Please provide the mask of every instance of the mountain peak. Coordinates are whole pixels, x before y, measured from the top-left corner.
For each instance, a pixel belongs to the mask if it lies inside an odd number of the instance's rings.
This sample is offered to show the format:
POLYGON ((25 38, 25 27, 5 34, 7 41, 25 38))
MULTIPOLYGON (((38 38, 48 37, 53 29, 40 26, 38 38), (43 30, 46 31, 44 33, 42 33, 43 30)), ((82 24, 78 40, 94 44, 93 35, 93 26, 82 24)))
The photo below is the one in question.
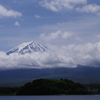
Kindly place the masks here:
POLYGON ((23 54, 35 52, 46 52, 47 50, 48 49, 44 46, 34 41, 30 41, 32 42, 25 42, 12 49, 5 54, 9 55, 13 53, 23 54))

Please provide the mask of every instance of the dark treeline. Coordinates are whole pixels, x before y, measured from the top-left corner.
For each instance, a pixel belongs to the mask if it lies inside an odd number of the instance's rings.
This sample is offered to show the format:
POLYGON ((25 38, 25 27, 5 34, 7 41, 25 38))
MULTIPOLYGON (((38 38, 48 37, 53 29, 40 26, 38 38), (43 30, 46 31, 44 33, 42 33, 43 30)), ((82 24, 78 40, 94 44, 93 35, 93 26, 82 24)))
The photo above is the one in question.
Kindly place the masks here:
POLYGON ((73 81, 66 79, 62 79, 58 80, 54 79, 36 79, 38 80, 33 80, 33 82, 29 82, 24 85, 25 86, 19 87, 0 87, 0 95, 72 95, 70 94, 79 95, 95 94, 100 94, 100 87, 99 87, 100 85, 86 85, 84 86, 79 83, 74 83, 73 81))
POLYGON ((0 87, 0 95, 16 95, 16 92, 20 89, 17 87, 0 87))

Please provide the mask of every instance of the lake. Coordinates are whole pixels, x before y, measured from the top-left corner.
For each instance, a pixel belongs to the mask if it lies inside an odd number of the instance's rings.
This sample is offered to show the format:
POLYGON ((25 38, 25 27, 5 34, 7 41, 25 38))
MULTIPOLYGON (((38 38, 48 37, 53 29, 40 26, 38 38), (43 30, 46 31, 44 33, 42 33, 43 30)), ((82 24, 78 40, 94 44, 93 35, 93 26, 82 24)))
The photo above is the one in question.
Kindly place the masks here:
POLYGON ((63 95, 61 96, 0 96, 0 100, 100 100, 100 95, 63 95))

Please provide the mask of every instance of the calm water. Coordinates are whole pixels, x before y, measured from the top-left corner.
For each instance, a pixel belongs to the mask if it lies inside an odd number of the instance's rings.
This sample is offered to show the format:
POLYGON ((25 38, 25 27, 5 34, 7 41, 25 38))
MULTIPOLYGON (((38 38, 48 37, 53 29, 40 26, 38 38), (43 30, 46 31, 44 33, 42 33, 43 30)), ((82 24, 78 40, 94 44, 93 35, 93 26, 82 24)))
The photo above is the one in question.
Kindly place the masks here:
POLYGON ((72 95, 74 96, 70 95, 72 96, 0 96, 0 100, 100 100, 100 95, 87 95, 83 96, 85 95, 79 95, 81 96, 75 95, 76 96, 72 95))

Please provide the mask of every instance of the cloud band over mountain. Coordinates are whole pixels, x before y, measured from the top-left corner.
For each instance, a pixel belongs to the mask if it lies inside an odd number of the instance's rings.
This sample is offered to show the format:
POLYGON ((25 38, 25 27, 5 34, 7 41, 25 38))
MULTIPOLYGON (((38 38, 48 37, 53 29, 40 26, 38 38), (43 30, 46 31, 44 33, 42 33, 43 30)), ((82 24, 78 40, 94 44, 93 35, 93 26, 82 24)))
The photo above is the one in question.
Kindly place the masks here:
POLYGON ((7 69, 24 68, 46 68, 63 67, 74 68, 78 66, 76 65, 83 65, 90 66, 99 67, 100 63, 100 42, 94 44, 90 43, 83 45, 73 45, 63 46, 59 48, 60 47, 53 47, 55 46, 48 47, 51 49, 47 52, 34 52, 30 54, 28 53, 23 55, 15 53, 10 55, 6 55, 6 53, 1 51, 0 54, 0 69, 7 69))

